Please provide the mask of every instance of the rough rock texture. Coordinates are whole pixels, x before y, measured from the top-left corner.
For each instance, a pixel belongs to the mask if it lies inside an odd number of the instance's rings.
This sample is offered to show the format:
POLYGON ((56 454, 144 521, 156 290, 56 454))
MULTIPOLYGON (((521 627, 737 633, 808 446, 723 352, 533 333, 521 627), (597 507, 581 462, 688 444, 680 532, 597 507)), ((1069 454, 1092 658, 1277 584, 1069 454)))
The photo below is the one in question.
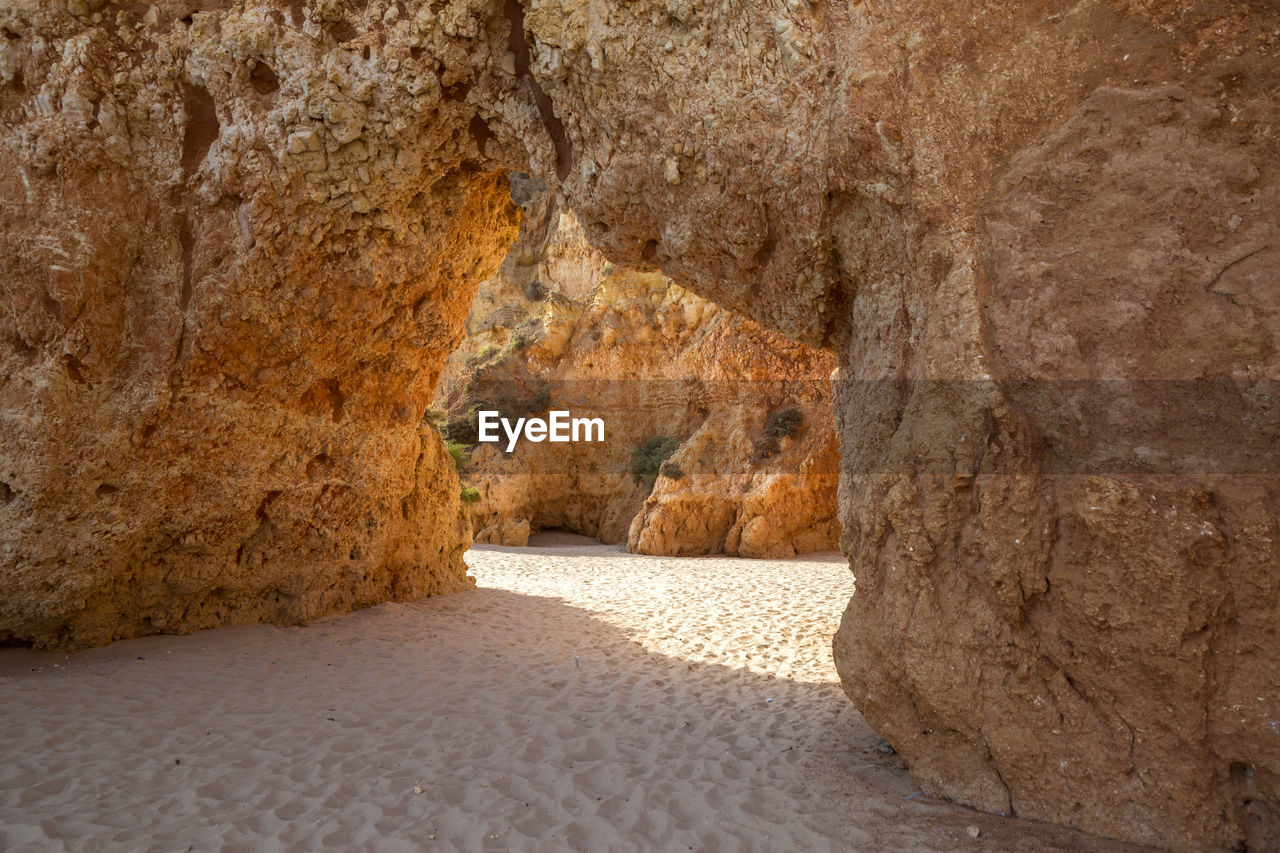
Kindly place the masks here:
POLYGON ((1280 617, 1280 489, 1274 435, 1280 233, 1275 206, 1279 17, 1271 4, 1116 2, 1056 6, 965 3, 727 5, 533 3, 528 16, 549 95, 564 114, 578 162, 565 191, 592 238, 614 259, 649 263, 772 328, 838 349, 843 376, 835 400, 842 451, 841 522, 858 587, 835 645, 848 694, 907 760, 925 791, 991 809, 1175 847, 1280 845, 1280 617), (1188 380, 1177 384, 1053 384, 1063 379, 1188 380))
MULTIPOLYGON (((104 5, 101 0, 13 1, 0 8, 0 123, 5 278, 0 625, 15 637, 83 641, 233 618, 287 618, 401 589, 390 581, 442 544, 439 527, 396 515, 420 413, 474 286, 497 263, 507 212, 497 184, 478 173, 505 165, 555 179, 593 241, 616 262, 652 266, 769 328, 838 350, 843 378, 835 400, 842 455, 841 522, 858 589, 836 641, 837 663, 850 696, 907 760, 925 790, 981 806, 1173 847, 1280 847, 1280 572, 1274 421, 1280 233, 1276 201, 1280 17, 1273 3, 1089 0, 1068 4, 961 2, 731 4, 676 0, 405 3, 290 0, 104 5), (348 460, 343 495, 324 499, 305 473, 307 459, 348 460), (359 535, 370 576, 345 574, 348 537, 359 535), (401 465, 374 447, 403 447, 401 465), (1174 385, 1100 384, 1097 377, 1174 385)), ((444 473, 417 511, 449 518, 453 478, 444 473)))
POLYGON ((358 15, 342 5, 175 3, 9 2, 0 9, 1 253, 0 384, 0 635, 43 645, 90 644, 139 633, 188 630, 233 621, 302 622, 335 610, 468 587, 462 553, 469 544, 454 473, 437 434, 419 425, 445 355, 456 344, 473 289, 502 259, 519 222, 501 176, 480 168, 475 110, 458 102, 467 86, 486 86, 527 118, 537 110, 498 61, 499 35, 475 36, 485 18, 453 3, 449 15, 397 15, 388 4, 371 3, 358 15), (449 57, 456 68, 436 74, 434 56, 449 57))
POLYGON ((610 542, 627 542, 633 552, 666 555, 727 554, 756 557, 777 557, 836 548, 840 537, 835 498, 839 463, 833 428, 829 378, 835 358, 787 340, 690 293, 660 274, 611 266, 586 243, 576 216, 557 207, 553 194, 532 190, 530 181, 517 176, 513 194, 524 210, 521 232, 498 273, 481 285, 467 324, 467 338, 447 361, 437 402, 456 420, 482 402, 508 414, 541 414, 549 405, 606 421, 605 443, 571 445, 521 442, 511 454, 490 444, 473 448, 462 475, 482 496, 469 510, 477 542, 523 545, 532 531, 550 528, 568 529, 610 542), (664 475, 649 482, 632 474, 632 454, 648 439, 667 436, 681 440, 664 475), (766 446, 768 416, 795 407, 804 420, 795 433, 766 446), (526 412, 510 399, 539 392, 546 395, 526 412))
POLYGON ((948 315, 921 271, 901 292, 907 310, 868 293, 865 316, 895 317, 909 384, 858 383, 885 368, 884 332, 859 318, 837 399, 846 454, 843 519, 858 590, 835 642, 837 664, 850 696, 907 760, 921 787, 990 810, 1055 820, 1140 841, 1190 848, 1212 845, 1273 849, 1280 845, 1280 637, 1276 634, 1280 431, 1274 400, 1280 322, 1274 141, 1248 91, 1204 86, 1213 98, 1180 87, 1098 88, 1047 132, 989 170, 993 181, 976 218, 974 261, 941 277, 935 292, 964 287, 947 349, 966 331, 977 345, 972 382, 926 381, 946 375, 929 312, 948 315), (921 345, 909 345, 922 318, 921 345))

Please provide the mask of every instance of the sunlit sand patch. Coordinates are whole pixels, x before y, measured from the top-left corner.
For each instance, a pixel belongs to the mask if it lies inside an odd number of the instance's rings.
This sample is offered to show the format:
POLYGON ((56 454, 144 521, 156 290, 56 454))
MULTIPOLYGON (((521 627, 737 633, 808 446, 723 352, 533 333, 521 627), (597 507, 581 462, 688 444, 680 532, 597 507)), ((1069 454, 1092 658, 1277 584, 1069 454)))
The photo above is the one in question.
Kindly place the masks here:
POLYGON ((828 644, 852 585, 845 563, 834 555, 778 561, 651 558, 557 534, 524 549, 476 548, 467 555, 480 585, 476 591, 325 619, 307 628, 236 627, 185 636, 132 640, 72 655, 0 650, 0 850, 515 850, 528 851, 1127 850, 1065 829, 980 814, 923 797, 897 758, 877 751, 877 739, 838 688, 828 644))

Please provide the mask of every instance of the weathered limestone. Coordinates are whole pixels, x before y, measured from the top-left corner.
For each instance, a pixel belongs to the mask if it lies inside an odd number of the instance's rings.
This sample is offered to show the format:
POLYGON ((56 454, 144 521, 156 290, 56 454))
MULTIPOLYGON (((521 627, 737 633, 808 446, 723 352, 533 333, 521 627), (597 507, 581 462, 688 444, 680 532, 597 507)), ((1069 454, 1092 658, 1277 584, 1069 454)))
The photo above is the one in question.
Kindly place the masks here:
POLYGON ((1279 23, 1273 5, 1092 0, 1064 7, 970 2, 716 4, 701 2, 389 2, 198 0, 118 7, 95 0, 12 0, 0 9, 0 115, 4 298, 0 440, 0 631, 44 644, 81 642, 244 619, 302 620, 328 610, 463 585, 455 480, 419 419, 477 282, 495 269, 516 225, 494 170, 510 166, 555 179, 594 243, 616 262, 650 266, 789 337, 837 351, 843 541, 859 586, 835 646, 848 694, 907 760, 924 790, 984 807, 1172 847, 1280 847, 1280 573, 1274 384, 1280 377, 1276 129, 1279 23), (1169 380, 1180 384, 1105 386, 1096 379, 1169 380))
POLYGON ((467 340, 448 358, 437 401, 457 424, 475 406, 504 408, 502 400, 543 393, 535 415, 550 407, 602 418, 608 427, 605 442, 571 446, 523 442, 509 455, 502 446, 478 445, 470 453, 462 476, 481 496, 468 510, 478 543, 524 544, 532 529, 564 528, 612 542, 627 542, 633 552, 673 556, 718 553, 756 557, 783 557, 838 547, 836 495, 839 460, 833 427, 829 377, 836 364, 833 356, 787 340, 688 292, 659 273, 614 268, 586 243, 577 219, 517 176, 513 193, 525 212, 520 234, 496 275, 482 283, 467 323, 467 340), (664 474, 651 481, 633 475, 632 454, 654 437, 671 437, 677 445, 664 474), (769 416, 793 409, 800 414, 794 432, 765 445, 769 416))
POLYGON ((592 237, 614 259, 651 262, 710 296, 794 337, 835 347, 842 363, 835 404, 843 458, 840 519, 858 588, 836 641, 836 662, 851 698, 906 759, 924 790, 977 806, 1175 847, 1280 845, 1280 637, 1280 573, 1274 384, 1280 376, 1276 145, 1278 20, 1273 10, 1226 3, 1181 6, 1103 1, 1059 9, 918 2, 894 6, 803 4, 727 11, 711 4, 539 4, 527 19, 542 48, 547 90, 566 115, 579 161, 568 196, 592 237), (1044 384, 1060 379, 1209 380, 1220 385, 1076 389, 1044 384), (1149 444, 1174 426, 1216 411, 1225 397, 1222 417, 1149 444))
POLYGON ((468 587, 462 553, 469 543, 452 466, 436 433, 419 425, 444 357, 456 342, 475 284, 499 264, 518 222, 505 185, 486 158, 475 109, 459 101, 467 87, 484 86, 513 116, 537 113, 495 54, 503 36, 453 35, 491 19, 455 3, 448 20, 372 4, 360 15, 338 4, 134 4, 11 2, 3 7, 0 186, 5 294, 0 324, 3 409, 0 413, 0 635, 47 646, 96 643, 139 633, 188 630, 236 621, 303 622, 334 611, 468 587), (451 57, 455 67, 438 73, 436 57, 451 57))

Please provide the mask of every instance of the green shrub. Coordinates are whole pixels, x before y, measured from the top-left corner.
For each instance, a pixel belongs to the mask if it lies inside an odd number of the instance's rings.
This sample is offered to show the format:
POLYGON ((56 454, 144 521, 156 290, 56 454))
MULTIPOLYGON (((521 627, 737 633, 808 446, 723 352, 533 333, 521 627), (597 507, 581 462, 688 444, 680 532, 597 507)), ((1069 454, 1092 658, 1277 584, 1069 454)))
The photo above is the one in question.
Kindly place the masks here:
POLYGON ((662 463, 660 470, 660 475, 672 480, 677 481, 684 477, 684 472, 675 462, 667 461, 662 463))
POLYGON ((467 366, 473 369, 488 362, 500 353, 500 349, 495 344, 487 344, 466 360, 467 366))
POLYGON ((526 285, 523 290, 525 298, 532 302, 541 302, 547 297, 547 288, 539 281, 535 279, 526 285))
POLYGON ((481 408, 480 404, 469 407, 465 414, 456 415, 447 419, 443 425, 441 430, 446 442, 452 442, 456 444, 469 447, 478 443, 478 412, 481 408))
POLYGON ((460 490, 460 497, 463 503, 468 504, 474 504, 480 501, 481 497, 479 490, 473 487, 462 486, 460 490))
POLYGON ((449 455, 453 458, 457 471, 461 472, 466 462, 468 449, 465 445, 447 438, 444 444, 449 455))
POLYGON ((772 436, 766 436, 755 442, 754 447, 753 459, 758 462, 763 461, 777 454, 780 450, 780 445, 778 439, 772 436))
POLYGON ((533 399, 534 408, 536 413, 544 412, 550 409, 552 405, 552 399, 551 390, 548 385, 541 385, 534 394, 533 399))
POLYGON ((631 471, 637 483, 646 483, 652 488, 663 465, 682 443, 680 439, 668 436, 660 436, 648 439, 633 452, 631 467, 631 471))
POLYGON ((517 352, 524 350, 536 340, 542 325, 541 319, 534 317, 526 320, 517 326, 512 332, 509 340, 510 348, 517 352))

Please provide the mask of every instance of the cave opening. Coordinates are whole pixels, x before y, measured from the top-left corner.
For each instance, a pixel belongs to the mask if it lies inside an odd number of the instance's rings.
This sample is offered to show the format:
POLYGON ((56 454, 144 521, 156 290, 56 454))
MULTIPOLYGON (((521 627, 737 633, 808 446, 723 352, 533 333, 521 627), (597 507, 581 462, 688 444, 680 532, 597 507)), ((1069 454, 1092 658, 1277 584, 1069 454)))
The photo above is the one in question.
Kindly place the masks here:
POLYGON ((427 420, 439 430, 461 478, 460 494, 476 543, 523 546, 544 531, 564 531, 646 554, 677 556, 720 554, 769 559, 836 550, 840 534, 836 496, 840 452, 834 434, 830 380, 836 362, 830 353, 797 344, 695 294, 653 269, 612 263, 593 247, 581 223, 547 182, 525 173, 508 174, 512 202, 521 209, 521 229, 495 274, 480 284, 465 325, 465 337, 445 363, 427 420), (598 422, 604 440, 586 442, 529 432, 547 418, 598 422), (500 416, 505 430, 527 424, 522 438, 485 427, 500 416))

